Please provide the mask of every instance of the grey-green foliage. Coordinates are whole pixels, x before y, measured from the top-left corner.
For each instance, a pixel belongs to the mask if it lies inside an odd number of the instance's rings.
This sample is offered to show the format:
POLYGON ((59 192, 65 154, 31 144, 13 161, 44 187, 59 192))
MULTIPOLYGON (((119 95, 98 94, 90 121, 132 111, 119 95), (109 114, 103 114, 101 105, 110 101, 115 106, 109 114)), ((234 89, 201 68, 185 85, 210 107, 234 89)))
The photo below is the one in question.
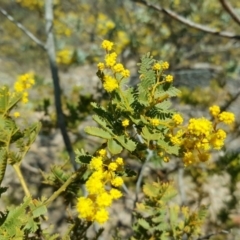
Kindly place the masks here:
POLYGON ((3 180, 7 164, 12 164, 20 163, 23 158, 29 149, 29 148, 34 141, 41 127, 41 123, 36 123, 29 126, 23 129, 20 129, 13 118, 10 114, 10 112, 17 103, 21 100, 22 96, 20 93, 11 93, 6 85, 0 88, 0 185, 3 180))
POLYGON ((1 225, 0 226, 0 240, 8 240, 12 239, 17 240, 22 240, 26 237, 28 233, 35 233, 40 226, 39 222, 37 220, 40 216, 44 216, 46 214, 47 210, 43 202, 44 201, 33 200, 29 197, 25 197, 22 204, 16 207, 8 207, 5 212, 1 212, 0 221, 1 225))
POLYGON ((171 203, 171 201, 177 193, 174 188, 172 183, 165 183, 156 182, 144 185, 143 191, 145 195, 145 199, 141 203, 137 203, 135 214, 135 222, 133 228, 134 233, 131 239, 134 240, 157 239, 170 240, 182 240, 184 236, 188 239, 193 239, 200 234, 201 227, 206 216, 206 207, 202 206, 200 208, 198 211, 191 212, 188 207, 180 207, 178 205, 171 203))

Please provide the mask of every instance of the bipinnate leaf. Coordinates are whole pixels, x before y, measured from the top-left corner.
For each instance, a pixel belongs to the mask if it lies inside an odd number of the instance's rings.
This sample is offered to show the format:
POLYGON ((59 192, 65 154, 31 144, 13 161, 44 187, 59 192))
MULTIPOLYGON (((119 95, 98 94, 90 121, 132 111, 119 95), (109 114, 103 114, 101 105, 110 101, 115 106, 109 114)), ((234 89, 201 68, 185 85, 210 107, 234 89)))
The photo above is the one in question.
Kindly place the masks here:
MULTIPOLYGON (((31 200, 30 196, 29 198, 24 198, 24 202, 19 206, 11 209, 9 209, 9 212, 4 222, 1 226, 0 231, 0 235, 1 237, 4 233, 8 238, 8 239, 12 239, 13 237, 19 237, 24 235, 24 230, 23 232, 22 226, 25 226, 27 223, 29 219, 27 215, 26 217, 26 209, 29 205, 31 200)), ((22 239, 24 238, 13 238, 15 239, 22 239)))
POLYGON ((121 145, 119 145, 119 143, 113 139, 112 138, 108 140, 107 144, 108 148, 111 153, 112 154, 114 155, 119 154, 121 153, 123 149, 121 145))
POLYGON ((98 137, 105 139, 111 139, 112 137, 109 133, 102 129, 97 127, 87 127, 83 130, 90 135, 98 137))

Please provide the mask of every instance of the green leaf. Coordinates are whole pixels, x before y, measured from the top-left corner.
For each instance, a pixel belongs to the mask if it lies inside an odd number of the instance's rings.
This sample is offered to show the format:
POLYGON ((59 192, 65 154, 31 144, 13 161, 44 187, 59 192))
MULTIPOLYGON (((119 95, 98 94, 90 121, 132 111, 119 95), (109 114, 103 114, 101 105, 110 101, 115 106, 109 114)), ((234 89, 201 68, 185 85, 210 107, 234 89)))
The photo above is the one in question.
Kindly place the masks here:
POLYGON ((123 147, 131 152, 135 150, 136 148, 136 143, 129 138, 125 137, 127 136, 122 135, 120 136, 115 136, 115 138, 123 147))
POLYGON ((139 219, 138 222, 138 224, 144 228, 144 229, 149 230, 151 228, 148 222, 144 219, 139 219))
MULTIPOLYGON (((6 148, 2 148, 4 147, 0 148, 0 184, 1 184, 5 174, 7 163, 7 152, 6 148)), ((1 193, 0 195, 1 197, 1 193)))
MULTIPOLYGON (((47 213, 47 209, 45 205, 39 205, 39 206, 35 208, 32 212, 34 218, 41 216, 41 215, 45 215, 47 213)), ((43 204, 41 202, 38 203, 43 204)))
POLYGON ((109 139, 107 143, 108 148, 110 152, 114 155, 119 154, 121 153, 123 149, 121 145, 117 144, 119 143, 117 142, 113 139, 109 139))
POLYGON ((9 89, 7 86, 4 86, 0 88, 0 114, 2 114, 6 113, 8 105, 9 97, 9 93, 8 95, 9 89))
POLYGON ((111 139, 112 137, 109 133, 102 129, 97 127, 87 127, 83 130, 87 133, 91 135, 105 139, 111 139))
POLYGON ((27 223, 24 228, 25 229, 31 232, 35 232, 38 228, 38 226, 37 222, 35 222, 33 218, 29 218, 27 223))
POLYGON ((76 155, 75 160, 77 163, 82 163, 87 164, 91 161, 92 157, 92 156, 85 152, 84 149, 78 150, 78 148, 75 152, 76 155))
POLYGON ((168 143, 161 139, 158 139, 158 140, 157 144, 169 154, 173 154, 177 156, 179 155, 179 153, 180 147, 175 145, 172 146, 168 144, 168 143))
POLYGON ((148 141, 153 140, 157 140, 161 138, 162 137, 162 133, 156 133, 150 132, 148 128, 146 127, 148 126, 144 126, 142 129, 142 131, 141 136, 148 141))

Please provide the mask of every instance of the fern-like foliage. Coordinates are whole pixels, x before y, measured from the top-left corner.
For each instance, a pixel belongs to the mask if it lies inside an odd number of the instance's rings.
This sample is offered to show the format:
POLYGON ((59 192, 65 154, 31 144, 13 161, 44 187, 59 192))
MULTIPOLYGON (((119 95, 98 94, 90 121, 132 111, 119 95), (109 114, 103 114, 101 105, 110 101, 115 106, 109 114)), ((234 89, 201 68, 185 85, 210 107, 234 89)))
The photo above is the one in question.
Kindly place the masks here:
MULTIPOLYGON (((162 71, 161 74, 153 69, 153 65, 156 61, 148 53, 141 58, 141 62, 139 65, 139 83, 134 87, 128 87, 126 79, 120 79, 119 88, 110 93, 110 100, 106 107, 99 106, 95 103, 91 103, 96 114, 92 117, 99 125, 99 127, 88 127, 84 130, 89 134, 104 139, 110 153, 114 155, 119 154, 125 149, 138 158, 144 154, 139 153, 140 148, 143 153, 154 144, 157 151, 162 151, 167 154, 178 154, 178 148, 172 145, 166 137, 169 130, 169 124, 172 120, 172 115, 176 112, 171 107, 171 103, 170 98, 178 95, 179 91, 170 83, 165 80, 165 76, 162 71), (127 119, 131 122, 126 129, 122 124, 123 119, 127 119), (154 127, 151 122, 152 119, 158 119, 161 123, 154 127)), ((98 72, 97 74, 102 81, 104 81, 104 73, 98 72)), ((118 75, 114 76, 119 79, 118 75)))
POLYGON ((155 182, 153 183, 145 184, 143 190, 145 197, 144 201, 140 203, 137 203, 137 209, 135 213, 135 218, 136 220, 133 228, 134 232, 132 240, 159 239, 167 240, 171 239, 178 240, 183 239, 184 235, 189 240, 193 239, 200 234, 200 229, 206 216, 206 208, 202 207, 197 211, 191 212, 188 207, 180 207, 175 204, 171 204, 171 201, 177 193, 172 184, 173 183, 165 183, 155 182))

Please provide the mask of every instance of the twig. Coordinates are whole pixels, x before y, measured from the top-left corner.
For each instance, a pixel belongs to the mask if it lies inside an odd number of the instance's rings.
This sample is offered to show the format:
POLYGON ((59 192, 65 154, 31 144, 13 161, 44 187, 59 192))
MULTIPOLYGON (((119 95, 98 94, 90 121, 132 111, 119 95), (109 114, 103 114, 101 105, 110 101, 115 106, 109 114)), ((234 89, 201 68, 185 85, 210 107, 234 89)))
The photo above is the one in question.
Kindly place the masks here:
POLYGON ((235 22, 239 25, 240 25, 240 18, 235 12, 233 8, 230 3, 231 2, 229 2, 226 0, 219 0, 223 7, 229 14, 235 22))
POLYGON ((35 36, 20 23, 14 19, 11 15, 7 13, 7 11, 1 8, 0 7, 0 12, 12 22, 20 29, 32 40, 39 46, 45 50, 46 50, 46 47, 44 43, 35 36))
POLYGON ((186 196, 184 186, 184 180, 183 182, 184 174, 184 168, 179 168, 178 171, 178 183, 180 195, 181 201, 181 205, 184 205, 186 201, 186 196))
MULTIPOLYGON (((147 149, 148 154, 144 163, 141 168, 140 173, 139 173, 136 185, 136 194, 134 206, 138 200, 138 195, 140 191, 140 189, 143 177, 143 173, 145 168, 152 157, 153 155, 153 151, 149 149, 147 149)), ((142 143, 144 142, 142 138, 138 133, 137 136, 140 142, 142 143)), ((137 131, 135 127, 134 128, 134 129, 137 134, 137 131)))
POLYGON ((72 147, 70 139, 67 132, 64 116, 62 108, 61 97, 61 93, 60 80, 57 66, 56 61, 55 46, 54 37, 52 29, 53 23, 53 4, 52 0, 46 0, 45 3, 45 12, 46 26, 47 44, 47 48, 46 48, 48 56, 51 72, 53 81, 54 89, 54 94, 56 111, 57 117, 58 125, 61 131, 66 149, 69 155, 71 164, 75 170, 77 169, 77 165, 75 161, 75 154, 72 147))
POLYGON ((222 111, 225 111, 231 104, 237 100, 240 95, 240 89, 238 89, 237 93, 232 97, 231 98, 231 99, 224 104, 221 108, 222 111))
POLYGON ((46 200, 43 204, 47 206, 48 205, 56 199, 61 193, 65 191, 70 184, 76 179, 79 174, 83 174, 86 170, 86 167, 82 166, 77 172, 73 173, 63 185, 56 191, 52 194, 50 198, 46 200))
POLYGON ((13 167, 18 177, 23 189, 25 194, 27 197, 31 197, 31 194, 28 188, 24 178, 20 169, 20 165, 17 163, 13 165, 13 167))
POLYGON ((196 23, 178 14, 173 11, 166 8, 164 8, 159 5, 158 6, 145 2, 147 1, 141 0, 133 0, 131 1, 137 2, 155 10, 159 12, 162 12, 172 18, 181 23, 185 24, 185 25, 207 33, 223 37, 227 38, 240 40, 240 35, 236 35, 235 33, 226 31, 219 31, 218 29, 212 28, 209 27, 201 24, 196 23))

